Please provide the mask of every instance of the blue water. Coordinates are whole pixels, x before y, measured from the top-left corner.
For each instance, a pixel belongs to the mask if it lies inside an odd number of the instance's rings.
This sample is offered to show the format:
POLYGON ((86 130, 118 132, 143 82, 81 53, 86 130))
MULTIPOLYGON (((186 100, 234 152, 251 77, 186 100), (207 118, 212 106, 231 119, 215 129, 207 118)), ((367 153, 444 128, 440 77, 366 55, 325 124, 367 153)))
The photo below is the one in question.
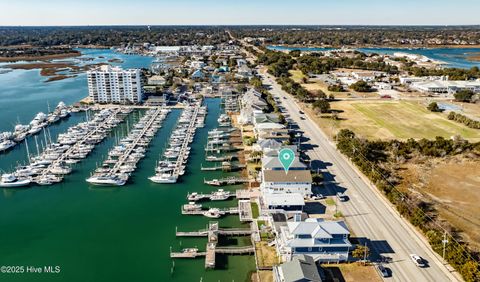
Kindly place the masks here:
MULTIPOLYGON (((451 67, 468 69, 475 66, 480 67, 480 62, 475 62, 467 60, 466 55, 473 53, 480 53, 480 48, 422 48, 418 49, 398 48, 358 48, 357 50, 367 53, 390 54, 397 52, 402 52, 427 56, 431 59, 445 62, 447 67, 451 67)), ((301 47, 272 46, 266 47, 271 50, 286 51, 292 50, 311 51, 326 51, 335 49, 333 48, 301 47)))
MULTIPOLYGON (((39 111, 48 112, 48 104, 52 108, 56 106, 60 101, 64 101, 67 105, 77 102, 88 95, 87 81, 85 73, 80 74, 76 77, 52 82, 44 82, 48 78, 40 76, 40 72, 37 68, 36 70, 14 70, 8 73, 0 74, 0 132, 5 131, 12 131, 15 124, 19 122, 23 124, 28 124, 35 115, 39 111)), ((134 68, 149 67, 154 58, 144 56, 119 54, 107 49, 79 49, 82 53, 81 58, 95 58, 91 61, 81 61, 77 58, 57 60, 55 61, 72 61, 76 62, 80 65, 106 62, 110 59, 116 58, 121 59, 124 63, 110 63, 113 65, 117 65, 127 68, 134 68)))

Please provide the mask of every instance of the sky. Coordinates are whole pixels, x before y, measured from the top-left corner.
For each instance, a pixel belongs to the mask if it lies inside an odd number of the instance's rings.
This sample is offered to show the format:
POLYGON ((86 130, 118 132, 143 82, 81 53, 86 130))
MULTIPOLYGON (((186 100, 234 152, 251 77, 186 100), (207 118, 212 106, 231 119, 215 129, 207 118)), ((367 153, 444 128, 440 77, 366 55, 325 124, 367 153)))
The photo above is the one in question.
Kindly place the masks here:
POLYGON ((480 24, 478 13, 480 6, 480 0, 314 0, 156 0, 79 0, 75 1, 61 0, 0 0, 0 26, 79 25, 256 25, 272 24, 277 25, 476 25, 480 24))

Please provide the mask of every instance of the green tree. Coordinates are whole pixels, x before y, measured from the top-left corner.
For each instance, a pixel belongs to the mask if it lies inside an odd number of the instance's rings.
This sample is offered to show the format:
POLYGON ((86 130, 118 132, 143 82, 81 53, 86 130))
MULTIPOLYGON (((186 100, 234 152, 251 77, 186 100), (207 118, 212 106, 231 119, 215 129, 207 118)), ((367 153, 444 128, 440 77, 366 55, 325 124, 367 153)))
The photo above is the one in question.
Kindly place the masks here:
POLYGON ((470 282, 480 281, 480 268, 479 263, 476 262, 472 260, 468 260, 461 268, 460 272, 465 281, 470 282))
POLYGON ((371 92, 372 90, 371 86, 366 82, 362 80, 359 81, 350 85, 350 88, 358 92, 371 92))
POLYGON ((321 100, 318 100, 313 103, 313 107, 314 109, 318 109, 320 112, 321 113, 328 113, 330 110, 330 103, 327 101, 323 99, 319 99, 321 100))
POLYGON ((470 90, 463 90, 456 92, 454 95, 455 100, 461 102, 471 102, 472 98, 474 94, 474 92, 470 90))
POLYGON ((368 247, 364 245, 358 245, 352 252, 352 257, 359 259, 363 259, 364 257, 368 258, 370 254, 370 251, 368 247))
POLYGON ((437 103, 435 102, 431 102, 427 107, 428 110, 432 112, 441 112, 441 110, 437 103))

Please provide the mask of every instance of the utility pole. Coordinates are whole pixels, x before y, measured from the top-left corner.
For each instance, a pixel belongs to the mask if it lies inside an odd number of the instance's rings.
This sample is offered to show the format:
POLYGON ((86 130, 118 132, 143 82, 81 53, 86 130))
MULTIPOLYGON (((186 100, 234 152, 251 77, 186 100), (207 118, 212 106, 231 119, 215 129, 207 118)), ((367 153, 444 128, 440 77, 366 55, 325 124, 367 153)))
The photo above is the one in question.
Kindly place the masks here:
POLYGON ((444 261, 445 259, 446 245, 448 242, 447 236, 447 232, 445 231, 444 235, 444 239, 442 240, 443 246, 443 252, 442 257, 444 261))

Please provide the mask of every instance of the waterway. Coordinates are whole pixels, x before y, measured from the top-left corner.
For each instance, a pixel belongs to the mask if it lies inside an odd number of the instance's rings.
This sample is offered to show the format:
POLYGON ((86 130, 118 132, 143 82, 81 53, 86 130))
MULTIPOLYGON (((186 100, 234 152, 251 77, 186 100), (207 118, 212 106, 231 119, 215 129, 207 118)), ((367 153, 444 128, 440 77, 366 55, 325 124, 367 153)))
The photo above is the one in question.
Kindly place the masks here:
MULTIPOLYGON (((208 131, 216 127, 221 108, 219 99, 206 99, 208 113, 204 128, 197 130, 186 173, 177 184, 156 184, 149 181, 148 177, 153 175, 156 162, 166 146, 170 135, 180 115, 180 110, 173 110, 166 119, 150 145, 145 158, 140 161, 128 184, 118 188, 100 188, 88 185, 85 180, 90 174, 106 157, 108 152, 138 119, 141 113, 133 112, 127 118, 127 122, 121 124, 84 160, 75 166, 72 174, 68 175, 62 183, 43 187, 36 186, 25 189, 0 189, 0 265, 25 266, 60 266, 60 274, 0 274, 0 281, 202 281, 247 281, 255 267, 253 256, 217 256, 217 269, 205 271, 203 258, 172 261, 169 257, 170 248, 177 251, 184 248, 197 246, 201 250, 205 250, 206 238, 175 238, 175 228, 184 231, 193 231, 205 227, 209 220, 205 217, 181 215, 180 208, 186 201, 187 192, 209 192, 217 189, 203 184, 203 179, 235 174, 201 171, 208 131)), ((46 108, 46 100, 49 99, 51 105, 60 100, 71 103, 86 95, 86 80, 81 77, 43 84, 43 79, 34 71, 15 71, 0 76, 1 81, 4 75, 18 75, 19 79, 8 78, 18 84, 17 88, 0 83, 0 105, 2 109, 16 107, 12 112, 0 110, 0 120, 17 120, 10 117, 14 112, 22 120, 29 120, 41 107, 46 108), (29 105, 33 110, 23 109, 22 95, 27 96, 34 105, 29 105), (5 87, 9 90, 9 97, 3 97, 5 87), (29 82, 29 90, 21 85, 29 82), (36 93, 36 87, 44 87, 36 93), (12 106, 4 106, 6 100, 12 106)), ((9 170, 18 162, 26 161, 25 143, 6 154, 0 155, 0 169, 9 170)), ((86 119, 85 113, 75 113, 67 120, 50 127, 52 139, 72 125, 86 119)), ((249 227, 240 223, 237 216, 232 215, 219 219, 220 227, 249 227)), ((146 57, 136 56, 121 56, 129 66, 148 67, 146 57)), ((221 240, 220 244, 232 246, 250 244, 248 236, 221 240)), ((213 207, 228 207, 236 205, 236 200, 204 204, 213 207)), ((98 56, 120 57, 109 50, 88 50, 98 56)), ((34 139, 28 141, 31 153, 36 151, 34 139)), ((239 187, 225 188, 233 191, 239 187)), ((45 137, 39 135, 38 142, 45 137)))
MULTIPOLYGON (((358 48, 357 50, 367 53, 374 53, 390 55, 397 52, 401 52, 414 54, 423 55, 431 59, 444 62, 448 68, 449 67, 463 68, 468 69, 475 66, 480 67, 480 61, 471 61, 467 59, 469 54, 480 54, 480 48, 416 48, 418 49, 410 48, 358 48)), ((296 50, 316 52, 323 51, 333 50, 333 48, 303 47, 273 46, 268 46, 268 48, 272 50, 285 51, 296 50)))

